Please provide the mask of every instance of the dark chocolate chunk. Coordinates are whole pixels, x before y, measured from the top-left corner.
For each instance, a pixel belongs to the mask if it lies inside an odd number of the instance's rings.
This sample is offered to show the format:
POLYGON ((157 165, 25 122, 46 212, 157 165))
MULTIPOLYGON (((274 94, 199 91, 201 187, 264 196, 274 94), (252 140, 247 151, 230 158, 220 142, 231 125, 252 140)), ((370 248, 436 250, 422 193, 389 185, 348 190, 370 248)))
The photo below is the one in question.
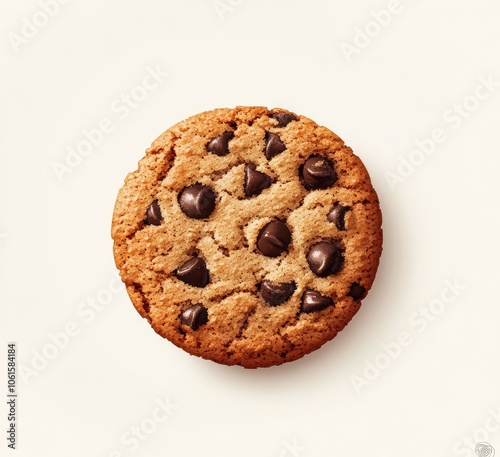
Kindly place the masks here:
POLYGON ((316 311, 320 311, 330 306, 334 305, 332 298, 322 295, 318 292, 314 290, 309 289, 304 291, 302 298, 301 305, 301 312, 310 313, 316 311))
POLYGON ((285 283, 274 283, 267 280, 263 280, 261 284, 260 289, 262 296, 265 302, 272 306, 277 306, 283 303, 288 300, 295 290, 296 287, 295 282, 285 283))
POLYGON ((208 218, 215 208, 215 194, 210 187, 199 184, 194 184, 194 185, 184 188, 179 195, 179 202, 181 209, 189 218, 200 219, 208 218))
POLYGON ((366 289, 362 286, 356 282, 355 282, 350 286, 350 290, 347 295, 351 297, 356 301, 358 301, 365 297, 366 289))
POLYGON ((275 112, 270 115, 270 117, 278 121, 278 127, 284 127, 288 125, 291 121, 297 120, 297 117, 289 113, 283 112, 275 112))
POLYGON ((181 265, 175 272, 176 277, 182 281, 190 285, 201 288, 206 286, 209 282, 209 273, 204 260, 198 257, 193 257, 181 265))
POLYGON ((266 131, 265 140, 266 138, 265 155, 268 160, 269 160, 279 154, 286 150, 286 147, 279 136, 276 134, 266 131))
POLYGON ((196 331, 200 327, 208 322, 208 311, 204 306, 200 304, 196 304, 182 312, 180 318, 182 323, 190 327, 191 329, 196 331))
POLYGON ((307 256, 307 261, 313 273, 320 277, 325 277, 336 273, 342 268, 343 258, 342 252, 338 245, 332 242, 319 242, 312 246, 307 256))
POLYGON ((256 166, 252 164, 246 164, 244 170, 244 187, 245 195, 249 197, 260 194, 266 188, 270 187, 271 183, 271 178, 267 174, 260 172, 256 170, 256 166))
POLYGON ((207 145, 207 150, 210 152, 219 156, 224 156, 229 154, 229 148, 228 144, 230 140, 234 138, 234 131, 226 131, 220 135, 210 141, 207 145))
POLYGON ((339 231, 345 231, 345 214, 350 208, 337 203, 330 212, 327 216, 328 221, 333 222, 339 231))
POLYGON ((261 253, 269 257, 278 257, 282 252, 286 251, 291 240, 291 234, 286 224, 278 220, 273 220, 262 228, 257 238, 257 246, 261 253))
POLYGON ((334 169, 332 162, 327 158, 323 156, 313 156, 306 160, 306 161, 302 167, 301 173, 304 185, 308 190, 317 189, 324 189, 329 187, 335 183, 337 179, 337 175, 334 169))
POLYGON ((150 225, 154 225, 158 226, 160 225, 163 218, 162 216, 160 207, 158 203, 158 200, 154 200, 149 206, 147 209, 146 214, 146 223, 150 225))

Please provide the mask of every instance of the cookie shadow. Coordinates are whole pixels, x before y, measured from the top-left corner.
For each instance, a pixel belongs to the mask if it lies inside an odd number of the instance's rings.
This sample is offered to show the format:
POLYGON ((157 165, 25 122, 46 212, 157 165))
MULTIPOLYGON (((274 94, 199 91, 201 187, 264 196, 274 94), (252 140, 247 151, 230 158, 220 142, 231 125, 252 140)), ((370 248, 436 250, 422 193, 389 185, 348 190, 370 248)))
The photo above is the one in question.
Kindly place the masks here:
MULTIPOLYGON (((326 383, 343 384, 349 387, 349 378, 355 369, 359 367, 366 355, 363 350, 361 342, 366 342, 367 335, 373 339, 373 333, 369 331, 377 324, 373 320, 373 314, 387 307, 388 295, 392 289, 394 277, 398 277, 398 273, 400 259, 397 254, 398 249, 404 249, 404 238, 393 237, 391 243, 384 243, 384 249, 374 284, 368 295, 363 302, 360 309, 344 329, 332 340, 326 343, 320 348, 294 361, 273 367, 249 369, 238 366, 227 366, 204 360, 201 375, 210 377, 218 381, 235 385, 246 391, 251 390, 255 391, 263 388, 268 392, 280 392, 304 387, 311 388, 311 384, 322 385, 326 383), (362 312, 368 308, 369 312, 362 312)), ((392 231, 387 220, 384 224, 384 235, 389 235, 392 231)), ((376 345, 381 341, 375 340, 372 344, 376 345)))

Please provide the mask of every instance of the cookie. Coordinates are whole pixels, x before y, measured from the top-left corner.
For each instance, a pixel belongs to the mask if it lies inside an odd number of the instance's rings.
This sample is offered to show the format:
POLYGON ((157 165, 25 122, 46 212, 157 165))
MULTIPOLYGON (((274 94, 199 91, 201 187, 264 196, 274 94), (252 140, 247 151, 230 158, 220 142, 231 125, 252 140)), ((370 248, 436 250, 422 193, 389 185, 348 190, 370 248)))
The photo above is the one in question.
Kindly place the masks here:
POLYGON ((134 306, 156 332, 187 352, 219 363, 250 368, 271 366, 298 359, 332 339, 352 319, 373 283, 382 249, 381 213, 378 199, 363 163, 337 135, 307 118, 284 110, 261 107, 238 107, 234 109, 218 109, 193 116, 173 126, 158 137, 140 161, 137 171, 128 175, 116 201, 112 225, 115 261, 134 306))

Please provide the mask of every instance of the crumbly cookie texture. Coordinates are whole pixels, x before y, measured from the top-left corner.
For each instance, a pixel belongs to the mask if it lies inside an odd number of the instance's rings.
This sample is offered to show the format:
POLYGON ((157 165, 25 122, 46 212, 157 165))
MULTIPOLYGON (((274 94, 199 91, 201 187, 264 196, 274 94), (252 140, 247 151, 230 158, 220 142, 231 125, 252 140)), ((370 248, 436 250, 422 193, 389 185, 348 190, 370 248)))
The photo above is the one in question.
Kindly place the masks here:
POLYGON ((268 109, 264 107, 238 107, 234 109, 218 109, 193 116, 173 126, 158 137, 140 161, 137 171, 128 175, 116 201, 112 226, 115 261, 132 302, 140 314, 149 321, 155 331, 189 353, 224 364, 251 368, 272 366, 295 360, 318 348, 331 339, 351 320, 373 283, 382 249, 381 213, 378 199, 363 163, 337 135, 307 118, 282 109, 268 109))

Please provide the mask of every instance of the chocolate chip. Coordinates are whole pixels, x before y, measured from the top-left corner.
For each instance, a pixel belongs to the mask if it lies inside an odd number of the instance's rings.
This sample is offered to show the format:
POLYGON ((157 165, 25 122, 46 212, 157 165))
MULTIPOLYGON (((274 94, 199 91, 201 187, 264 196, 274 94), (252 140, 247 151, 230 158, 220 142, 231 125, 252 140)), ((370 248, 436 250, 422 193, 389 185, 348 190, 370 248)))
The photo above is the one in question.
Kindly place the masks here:
POLYGON ((337 179, 337 175, 334 169, 332 162, 327 158, 323 156, 313 156, 306 160, 301 171, 304 185, 308 190, 317 189, 324 189, 329 187, 335 183, 337 179))
POLYGON ((265 155, 268 160, 269 160, 279 154, 286 150, 286 147, 279 136, 276 134, 266 131, 265 140, 266 138, 265 155))
POLYGON ((209 273, 204 260, 198 257, 193 257, 181 265, 175 272, 176 277, 182 281, 190 285, 201 288, 206 286, 209 281, 209 273))
POLYGON ((181 192, 179 198, 179 202, 181 209, 189 218, 200 219, 208 218, 215 208, 215 194, 210 187, 199 184, 196 184, 185 188, 181 192))
POLYGON ((270 117, 278 121, 278 127, 284 127, 290 123, 292 121, 298 120, 297 119, 297 117, 292 114, 284 112, 275 112, 270 115, 270 117))
POLYGON ((269 257, 278 257, 282 252, 286 251, 291 240, 291 234, 289 229, 283 222, 276 220, 269 223, 262 228, 257 238, 257 246, 261 253, 269 257))
POLYGON ((266 188, 270 187, 271 183, 271 178, 267 174, 260 172, 256 170, 256 166, 252 164, 246 164, 244 170, 244 187, 245 195, 249 197, 260 194, 266 188))
POLYGON ((196 331, 200 327, 208 322, 208 311, 204 306, 200 304, 196 304, 182 312, 180 318, 182 323, 190 327, 191 329, 196 331))
POLYGON ((207 145, 207 150, 210 152, 219 156, 224 156, 229 154, 229 148, 228 144, 230 140, 234 138, 234 131, 226 131, 220 135, 210 141, 207 145))
POLYGON ((267 280, 263 280, 261 284, 260 289, 262 296, 265 302, 272 306, 276 306, 281 304, 288 300, 295 290, 296 287, 295 282, 285 283, 274 283, 267 280))
POLYGON ((310 313, 316 311, 320 311, 330 306, 333 306, 334 304, 333 300, 329 297, 327 297, 314 290, 309 289, 304 291, 302 298, 301 305, 301 312, 310 313))
POLYGON ((312 246, 307 256, 308 263, 313 273, 320 277, 325 277, 336 273, 342 268, 343 258, 341 250, 334 242, 319 242, 312 246))
POLYGON ((358 301, 362 299, 365 295, 366 291, 366 289, 358 283, 354 282, 350 287, 350 291, 347 295, 351 297, 356 301, 358 301))
POLYGON ((339 231, 345 231, 345 214, 350 208, 337 203, 330 212, 327 216, 328 221, 333 222, 339 231))
POLYGON ((160 207, 158 203, 158 200, 154 200, 149 206, 147 209, 146 214, 146 223, 150 225, 154 225, 158 226, 160 225, 163 218, 162 216, 160 207))

